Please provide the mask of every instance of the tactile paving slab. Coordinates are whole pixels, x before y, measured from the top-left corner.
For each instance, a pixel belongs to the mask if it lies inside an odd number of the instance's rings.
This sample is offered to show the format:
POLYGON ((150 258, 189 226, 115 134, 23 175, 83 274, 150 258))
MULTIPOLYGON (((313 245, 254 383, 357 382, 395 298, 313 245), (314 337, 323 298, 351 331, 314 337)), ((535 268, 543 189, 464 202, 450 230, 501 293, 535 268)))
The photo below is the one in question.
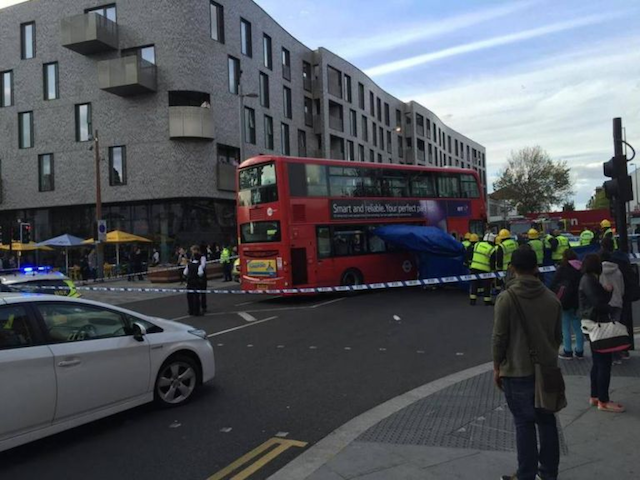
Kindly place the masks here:
MULTIPOLYGON (((515 451, 515 429, 512 418, 503 395, 493 384, 491 371, 451 386, 437 393, 418 401, 375 425, 359 437, 358 441, 411 445, 418 445, 498 451, 515 451)), ((562 452, 566 455, 567 449, 559 423, 560 436, 562 452)))
MULTIPOLYGON (((581 360, 576 359, 566 360, 559 360, 559 363, 564 375, 574 376, 576 375, 589 376, 592 365, 592 361, 590 357, 586 357, 581 360)), ((637 353, 633 351, 632 356, 629 360, 622 360, 622 364, 612 366, 612 377, 636 377, 640 378, 640 358, 636 357, 637 353)))

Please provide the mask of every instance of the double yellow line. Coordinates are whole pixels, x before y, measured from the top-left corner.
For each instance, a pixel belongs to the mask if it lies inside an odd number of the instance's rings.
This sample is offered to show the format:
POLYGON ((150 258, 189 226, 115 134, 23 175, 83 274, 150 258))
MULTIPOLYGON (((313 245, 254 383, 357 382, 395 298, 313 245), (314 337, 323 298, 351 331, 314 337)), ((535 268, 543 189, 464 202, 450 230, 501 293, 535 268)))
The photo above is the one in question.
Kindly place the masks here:
POLYGON ((290 448, 293 447, 303 448, 307 446, 307 443, 298 441, 274 437, 238 459, 226 467, 207 479, 208 480, 221 480, 225 479, 234 480, 244 480, 262 468, 267 464, 290 448), (230 475, 246 465, 246 467, 232 476, 230 475), (270 451, 264 455, 262 454, 270 450, 270 451))

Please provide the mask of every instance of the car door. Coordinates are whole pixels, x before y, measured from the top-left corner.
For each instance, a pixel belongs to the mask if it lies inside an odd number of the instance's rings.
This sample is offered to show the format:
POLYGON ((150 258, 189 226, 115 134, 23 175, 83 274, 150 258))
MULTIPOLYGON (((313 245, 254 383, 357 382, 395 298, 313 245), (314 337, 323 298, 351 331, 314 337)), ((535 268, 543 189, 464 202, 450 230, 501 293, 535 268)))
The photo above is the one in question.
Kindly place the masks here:
POLYGON ((27 306, 18 304, 0 306, 0 443, 9 438, 50 425, 53 420, 56 400, 56 382, 53 355, 48 346, 43 344, 38 337, 39 332, 27 306))
POLYGON ((119 312, 102 307, 77 302, 34 302, 47 331, 54 358, 57 383, 57 404, 54 418, 56 422, 116 405, 147 393, 150 388, 150 350, 148 341, 144 337, 139 340, 134 338, 125 316, 119 312))

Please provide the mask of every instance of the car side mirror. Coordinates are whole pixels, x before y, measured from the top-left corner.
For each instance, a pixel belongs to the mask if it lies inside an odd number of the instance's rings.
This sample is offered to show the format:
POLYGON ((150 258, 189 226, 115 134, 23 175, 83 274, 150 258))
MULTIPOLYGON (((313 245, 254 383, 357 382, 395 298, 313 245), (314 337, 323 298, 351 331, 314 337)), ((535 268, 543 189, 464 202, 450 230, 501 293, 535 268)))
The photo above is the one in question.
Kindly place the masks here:
POLYGON ((138 322, 134 322, 132 326, 133 334, 134 339, 140 342, 143 341, 143 338, 147 333, 145 326, 138 322))

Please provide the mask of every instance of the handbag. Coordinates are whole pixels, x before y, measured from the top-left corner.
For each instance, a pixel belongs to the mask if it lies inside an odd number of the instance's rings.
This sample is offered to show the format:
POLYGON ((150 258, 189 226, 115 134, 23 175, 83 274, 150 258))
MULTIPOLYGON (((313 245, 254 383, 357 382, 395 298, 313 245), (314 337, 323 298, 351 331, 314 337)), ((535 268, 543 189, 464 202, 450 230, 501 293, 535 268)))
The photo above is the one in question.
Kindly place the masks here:
POLYGON ((537 353, 531 342, 531 336, 527 326, 526 318, 519 302, 516 296, 511 290, 507 290, 517 311, 520 322, 528 344, 530 357, 534 366, 535 384, 535 408, 543 409, 553 413, 558 412, 567 406, 565 390, 565 385, 561 370, 556 366, 547 366, 540 364, 537 353))
POLYGON ((582 332, 588 335, 591 343, 592 350, 599 353, 606 353, 617 352, 627 350, 631 347, 631 340, 628 334, 627 328, 619 322, 614 321, 602 323, 587 319, 581 320, 581 328, 582 332))

